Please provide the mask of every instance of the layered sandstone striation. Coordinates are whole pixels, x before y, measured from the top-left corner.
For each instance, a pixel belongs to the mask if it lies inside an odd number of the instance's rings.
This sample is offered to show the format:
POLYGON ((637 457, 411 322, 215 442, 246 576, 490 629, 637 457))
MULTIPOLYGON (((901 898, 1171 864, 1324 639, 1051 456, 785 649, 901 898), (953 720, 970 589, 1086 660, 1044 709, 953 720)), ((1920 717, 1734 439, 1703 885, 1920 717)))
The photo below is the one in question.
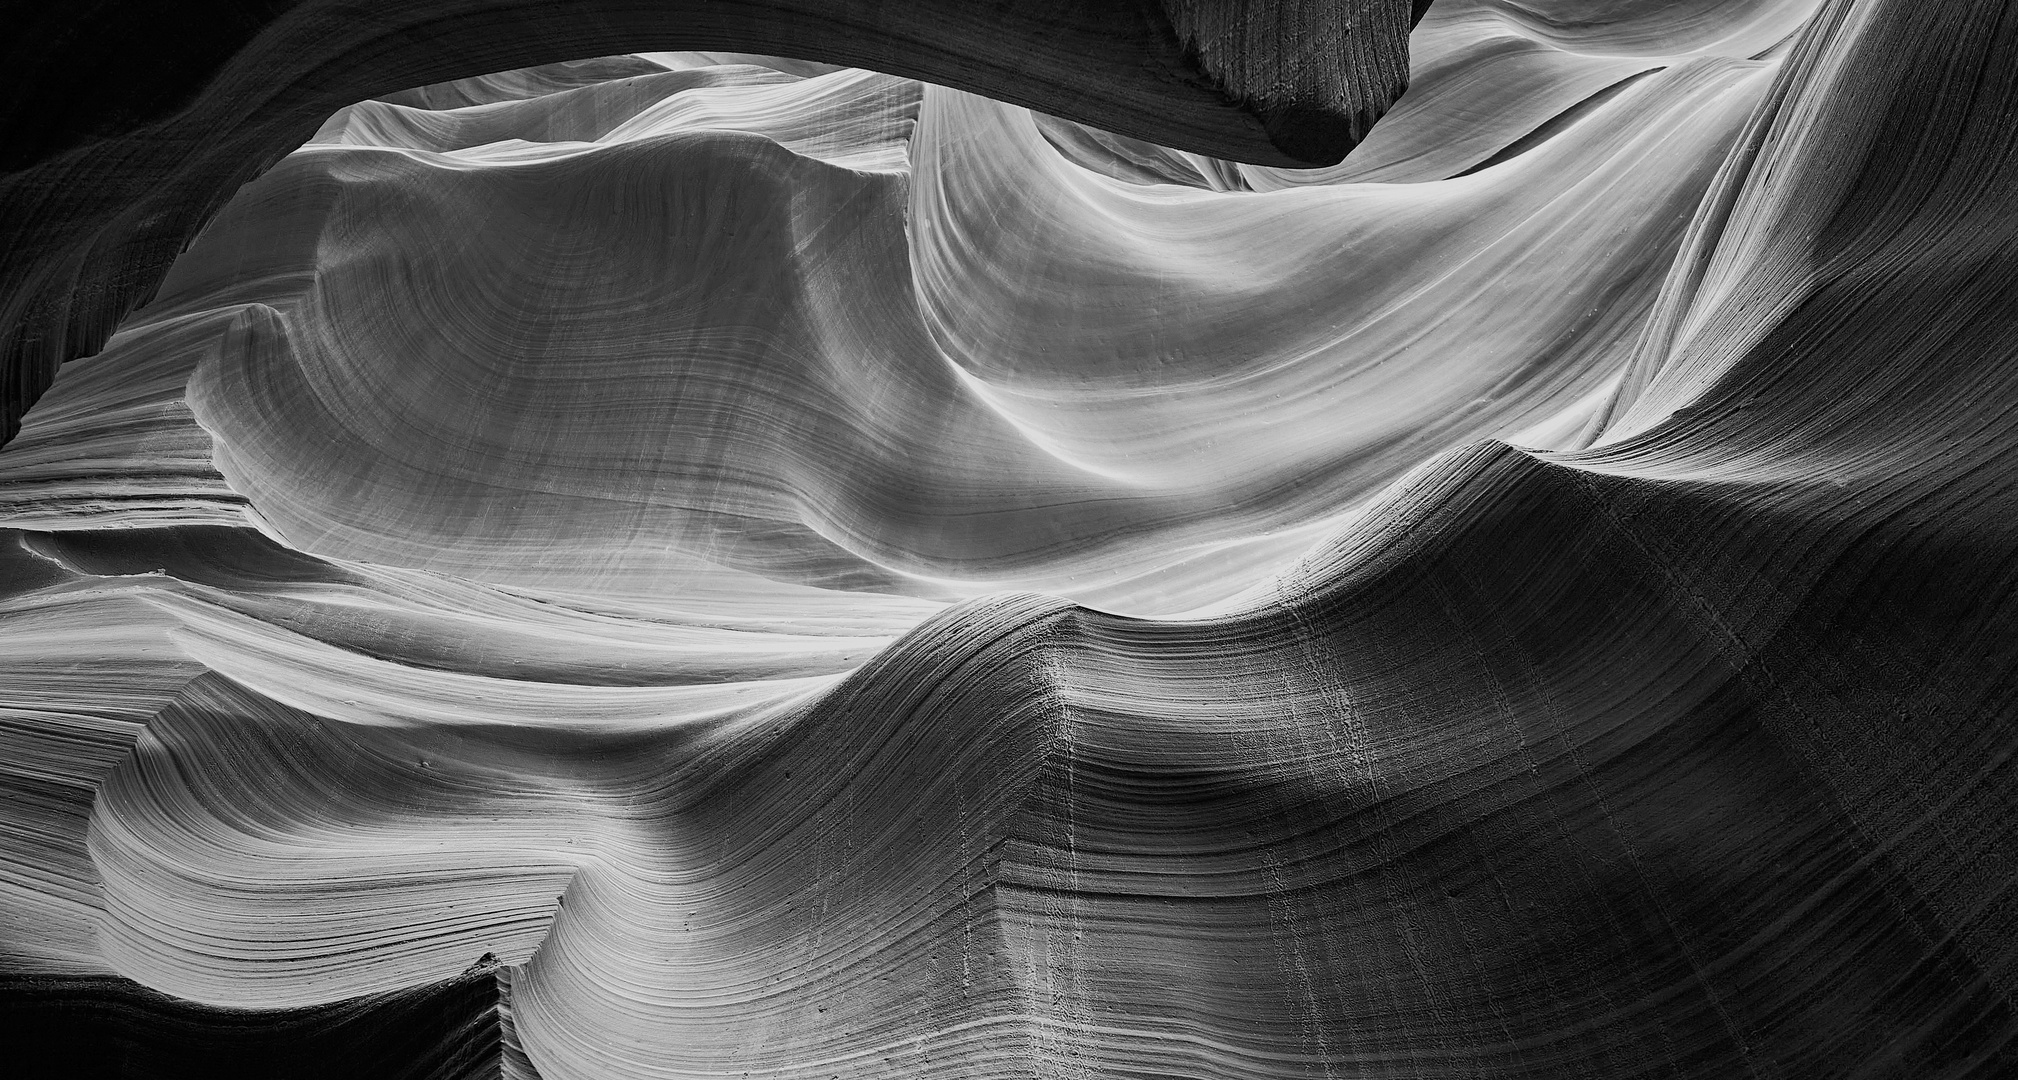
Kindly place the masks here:
MULTIPOLYGON (((2018 715, 2018 12, 2001 3, 1440 1, 1413 31, 1408 92, 1340 163, 1296 170, 894 74, 741 53, 645 52, 458 77, 345 104, 224 205, 98 355, 68 363, 0 456, 0 957, 0 1020, 82 1069, 145 1055, 159 1075, 324 1075, 330 1070, 527 1077, 1999 1077, 2018 1067, 2018 715)), ((1208 39, 1261 4, 1177 11, 1171 26, 1208 39)))

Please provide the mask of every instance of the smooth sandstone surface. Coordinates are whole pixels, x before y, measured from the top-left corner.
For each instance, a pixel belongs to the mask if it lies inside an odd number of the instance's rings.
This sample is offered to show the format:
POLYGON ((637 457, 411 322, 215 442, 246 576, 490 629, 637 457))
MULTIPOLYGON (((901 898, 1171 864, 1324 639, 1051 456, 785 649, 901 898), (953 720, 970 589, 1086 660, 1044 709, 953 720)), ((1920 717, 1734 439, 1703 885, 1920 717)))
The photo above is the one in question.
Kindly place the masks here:
POLYGON ((197 2, 16 5, 5 12, 0 58, 12 85, 0 102, 0 446, 67 360, 98 353, 121 320, 152 297, 172 261, 235 190, 297 147, 332 110, 366 98, 513 69, 644 49, 734 50, 853 65, 975 91, 1138 137, 1232 159, 1291 166, 1335 163, 1360 140, 1406 86, 1408 33, 1426 0, 794 0, 201 0, 197 2))
POLYGON ((1413 30, 1408 90, 1340 163, 1307 170, 1237 161, 902 75, 744 53, 637 52, 452 79, 348 103, 222 206, 98 355, 67 363, 0 455, 0 1031, 58 1062, 46 1075, 634 1077, 2002 1077, 2018 1061, 2018 9, 1996 2, 1440 0, 1413 30))

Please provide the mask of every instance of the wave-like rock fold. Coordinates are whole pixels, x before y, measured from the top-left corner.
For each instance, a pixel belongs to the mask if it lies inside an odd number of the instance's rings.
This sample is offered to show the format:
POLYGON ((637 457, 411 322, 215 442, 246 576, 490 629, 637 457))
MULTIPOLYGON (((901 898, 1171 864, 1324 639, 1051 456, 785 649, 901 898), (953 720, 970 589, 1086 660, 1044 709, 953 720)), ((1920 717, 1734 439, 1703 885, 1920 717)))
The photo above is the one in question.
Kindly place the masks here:
POLYGON ((0 458, 0 1020, 36 1075, 670 1077, 1996 1077, 2018 1070, 2018 102, 2018 11, 2007 4, 1847 0, 1280 5, 1173 3, 1169 30, 1274 116, 1360 76, 1281 44, 1286 25, 1408 38, 1406 91, 1336 164, 1296 169, 1075 105, 968 84, 744 52, 640 52, 377 89, 193 220, 208 222, 97 354, 63 365, 0 458))

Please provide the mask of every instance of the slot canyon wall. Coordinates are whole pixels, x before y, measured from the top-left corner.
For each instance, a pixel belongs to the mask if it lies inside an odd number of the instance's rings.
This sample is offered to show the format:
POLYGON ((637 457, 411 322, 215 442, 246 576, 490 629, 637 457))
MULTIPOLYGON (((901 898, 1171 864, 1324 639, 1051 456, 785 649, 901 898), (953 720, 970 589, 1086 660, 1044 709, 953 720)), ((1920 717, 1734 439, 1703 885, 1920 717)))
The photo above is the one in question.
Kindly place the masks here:
POLYGON ((18 16, 0 225, 9 438, 0 455, 0 1030, 29 1077, 1276 1078, 1986 1077, 2018 1071, 2018 3, 1887 0, 1240 0, 322 4, 236 6, 202 28, 112 5, 18 16))

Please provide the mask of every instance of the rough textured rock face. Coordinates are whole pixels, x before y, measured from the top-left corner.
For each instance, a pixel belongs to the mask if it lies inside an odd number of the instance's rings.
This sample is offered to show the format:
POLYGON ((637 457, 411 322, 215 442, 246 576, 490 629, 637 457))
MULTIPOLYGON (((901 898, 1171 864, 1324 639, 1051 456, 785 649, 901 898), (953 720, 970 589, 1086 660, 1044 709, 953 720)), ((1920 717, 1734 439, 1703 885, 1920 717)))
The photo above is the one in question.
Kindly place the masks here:
MULTIPOLYGON (((421 32, 394 51, 467 70, 395 81, 332 112, 281 86, 235 126, 176 135, 197 168, 63 243, 151 293, 94 355, 65 364, 0 455, 0 1026, 33 1075, 543 1077, 2001 1077, 2018 1068, 2018 98, 2018 8, 1890 0, 1442 0, 1433 7, 1240 3, 1155 8, 1175 56, 1220 80, 1017 75, 1011 48, 1048 42, 1038 17, 961 81, 947 26, 827 55, 895 73, 739 53, 639 52, 515 68, 421 32), (1263 148, 1267 124, 1401 53, 1294 52, 1290 24, 1379 40, 1415 16, 1406 91, 1384 117, 1337 107, 1353 152, 1323 169, 1284 168, 1195 139, 1206 93, 1263 148), (152 256, 131 245, 155 211, 181 215, 152 256)), ((202 115, 209 92, 49 157, 6 220, 35 223, 148 125, 202 115)))

